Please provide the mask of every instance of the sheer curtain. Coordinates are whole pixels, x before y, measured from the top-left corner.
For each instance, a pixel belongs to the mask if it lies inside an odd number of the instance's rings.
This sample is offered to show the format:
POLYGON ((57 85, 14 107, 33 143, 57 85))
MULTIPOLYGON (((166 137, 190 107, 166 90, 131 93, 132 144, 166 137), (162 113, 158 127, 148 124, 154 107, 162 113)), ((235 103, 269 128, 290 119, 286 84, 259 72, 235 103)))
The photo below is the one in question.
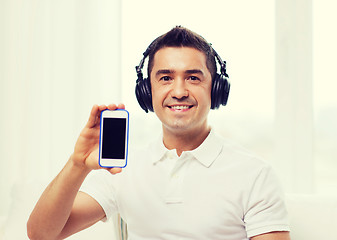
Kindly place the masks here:
POLYGON ((336 189, 337 185, 337 164, 336 160, 337 156, 336 146, 337 138, 336 124, 337 116, 337 95, 335 94, 336 84, 335 64, 337 31, 334 25, 337 19, 334 11, 337 6, 336 2, 328 0, 321 1, 317 0, 276 0, 275 8, 276 12, 276 61, 275 134, 275 160, 274 164, 281 174, 288 193, 306 193, 328 195, 337 195, 336 189))
POLYGON ((120 24, 121 4, 119 0, 84 1, 78 0, 42 1, 28 0, 5 0, 0 2, 0 56, 1 138, 0 182, 1 200, 0 215, 6 214, 10 203, 10 194, 13 184, 32 181, 36 179, 49 181, 57 174, 68 159, 78 135, 87 120, 92 104, 99 103, 121 102, 121 97, 120 24))
POLYGON ((324 193, 337 194, 337 129, 336 125, 337 119, 337 97, 336 93, 337 83, 337 78, 335 69, 337 52, 337 30, 335 26, 337 19, 335 12, 337 8, 337 2, 329 0, 313 0, 313 57, 313 63, 314 67, 313 72, 313 83, 314 89, 313 93, 314 99, 313 103, 314 111, 314 150, 316 189, 318 193, 324 193))
POLYGON ((1 100, 0 189, 2 200, 0 215, 5 215, 10 203, 10 194, 13 184, 41 179, 49 181, 60 171, 71 153, 77 137, 87 119, 91 106, 96 103, 125 102, 131 114, 130 141, 142 144, 162 130, 155 114, 146 114, 140 109, 133 93, 136 79, 135 67, 139 62, 148 44, 156 37, 177 25, 183 25, 199 33, 211 42, 221 57, 226 60, 232 88, 227 107, 211 112, 210 122, 221 134, 242 144, 271 162, 278 171, 288 192, 321 192, 314 187, 320 182, 320 189, 333 190, 336 185, 335 141, 336 137, 336 126, 326 118, 336 117, 336 95, 330 92, 336 85, 332 64, 327 72, 325 62, 326 56, 330 56, 329 64, 334 62, 335 43, 330 39, 335 39, 336 33, 333 23, 325 9, 334 9, 335 4, 327 0, 315 1, 314 18, 311 0, 264 0, 250 1, 208 0, 206 4, 193 0, 174 0, 168 1, 148 0, 102 0, 98 1, 66 0, 53 1, 21 0, 1 0, 0 5, 0 96, 1 100), (323 103, 331 109, 324 115, 323 103), (328 31, 320 31, 328 24, 332 24, 328 31), (325 94, 323 86, 329 86, 329 94, 325 94), (314 43, 312 43, 312 23, 314 27, 314 43), (324 84, 320 78, 324 72, 324 84), (315 69, 314 78, 311 69, 315 69), (317 111, 313 113, 313 105, 317 111))
POLYGON ((312 4, 311 0, 275 0, 275 13, 276 24, 275 25, 276 39, 275 43, 276 49, 275 79, 276 83, 275 110, 275 153, 274 164, 280 175, 288 192, 305 193, 314 193, 314 181, 313 142, 313 96, 312 84, 313 80, 312 73, 312 4))

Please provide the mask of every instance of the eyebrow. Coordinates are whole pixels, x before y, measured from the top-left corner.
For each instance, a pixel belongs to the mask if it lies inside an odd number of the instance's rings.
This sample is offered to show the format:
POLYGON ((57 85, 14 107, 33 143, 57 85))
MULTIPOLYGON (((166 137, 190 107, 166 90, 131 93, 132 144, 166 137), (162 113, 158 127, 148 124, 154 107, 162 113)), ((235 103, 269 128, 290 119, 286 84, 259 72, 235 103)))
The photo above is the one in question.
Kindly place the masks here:
POLYGON ((202 71, 199 69, 192 69, 190 70, 186 70, 185 73, 190 74, 199 74, 204 75, 203 71, 202 71))
MULTIPOLYGON (((176 72, 174 70, 166 69, 161 69, 156 72, 156 76, 163 74, 171 74, 176 72)), ((189 69, 191 70, 187 70, 186 69, 185 74, 199 74, 204 75, 203 71, 199 69, 189 69)))
POLYGON ((167 69, 161 69, 156 72, 156 76, 163 74, 170 74, 175 72, 175 71, 167 69))

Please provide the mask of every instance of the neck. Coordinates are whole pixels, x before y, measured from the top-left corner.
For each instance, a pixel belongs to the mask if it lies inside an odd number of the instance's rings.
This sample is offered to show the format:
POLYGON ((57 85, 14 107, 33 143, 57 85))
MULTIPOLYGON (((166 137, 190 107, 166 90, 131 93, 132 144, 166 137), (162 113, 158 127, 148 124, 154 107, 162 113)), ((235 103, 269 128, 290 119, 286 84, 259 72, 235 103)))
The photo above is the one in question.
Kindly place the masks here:
POLYGON ((202 129, 199 131, 194 130, 189 132, 185 131, 180 131, 178 134, 177 131, 170 131, 169 129, 163 128, 163 141, 166 148, 170 150, 172 149, 176 149, 178 157, 179 156, 181 155, 183 151, 190 151, 195 149, 201 145, 202 143, 207 137, 211 129, 208 125, 207 127, 202 129))

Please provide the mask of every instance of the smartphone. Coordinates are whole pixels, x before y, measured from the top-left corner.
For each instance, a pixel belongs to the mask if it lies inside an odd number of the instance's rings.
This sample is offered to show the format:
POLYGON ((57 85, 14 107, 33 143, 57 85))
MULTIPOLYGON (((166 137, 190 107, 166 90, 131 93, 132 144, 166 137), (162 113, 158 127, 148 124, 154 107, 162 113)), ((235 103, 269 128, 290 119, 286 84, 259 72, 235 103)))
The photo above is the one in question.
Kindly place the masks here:
POLYGON ((122 109, 118 109, 114 110, 105 110, 101 112, 100 130, 99 153, 99 165, 102 167, 108 167, 106 168, 117 167, 123 168, 127 166, 128 147, 129 125, 129 111, 122 109))

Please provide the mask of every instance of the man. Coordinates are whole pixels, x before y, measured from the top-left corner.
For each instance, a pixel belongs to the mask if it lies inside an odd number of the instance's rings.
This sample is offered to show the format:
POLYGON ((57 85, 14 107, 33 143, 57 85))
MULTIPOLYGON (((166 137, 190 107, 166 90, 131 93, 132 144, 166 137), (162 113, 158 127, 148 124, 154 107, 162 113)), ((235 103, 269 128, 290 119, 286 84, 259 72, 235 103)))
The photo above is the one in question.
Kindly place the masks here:
MULTIPOLYGON (((88 122, 78 138, 74 151, 64 168, 46 189, 32 213, 28 222, 28 234, 31 239, 62 239, 118 212, 127 224, 129 239, 216 239, 239 240, 247 239, 256 240, 289 240, 289 228, 286 221, 287 216, 278 181, 269 166, 248 152, 227 142, 217 135, 207 123, 207 116, 214 103, 214 81, 220 77, 216 74, 215 52, 202 37, 185 28, 177 27, 153 41, 143 57, 149 56, 148 75, 150 79, 142 79, 141 66, 137 68, 139 85, 145 83, 145 94, 141 93, 144 86, 137 86, 137 96, 144 111, 153 110, 161 122, 163 131, 161 137, 146 149, 130 151, 128 165, 123 171, 117 168, 93 171, 99 169, 98 156, 100 112, 106 109, 124 108, 125 105, 93 106, 88 122)), ((222 65, 221 73, 226 75, 222 65)))

